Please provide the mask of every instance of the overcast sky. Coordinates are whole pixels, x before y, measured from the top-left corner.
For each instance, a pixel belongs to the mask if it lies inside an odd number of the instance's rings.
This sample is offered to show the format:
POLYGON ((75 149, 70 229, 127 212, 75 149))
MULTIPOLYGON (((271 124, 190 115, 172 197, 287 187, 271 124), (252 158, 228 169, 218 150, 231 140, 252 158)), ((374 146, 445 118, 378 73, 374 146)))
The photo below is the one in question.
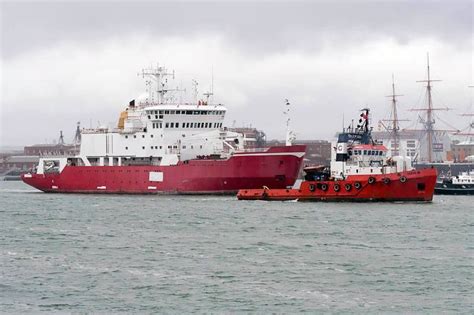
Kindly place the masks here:
MULTIPOLYGON (((473 20, 474 10, 472 1, 413 1, 243 2, 91 2, 1 2, 1 106, 0 145, 23 145, 50 141, 58 137, 59 130, 63 130, 67 141, 71 141, 77 120, 83 125, 116 124, 119 114, 129 101, 144 92, 143 81, 137 74, 142 68, 157 62, 176 71, 177 83, 187 88, 189 99, 191 79, 197 79, 202 94, 210 85, 213 68, 215 100, 229 107, 225 125, 251 125, 265 131, 270 139, 283 139, 285 134, 284 99, 288 98, 292 104, 292 125, 299 139, 330 139, 341 127, 343 114, 347 123, 361 107, 370 106, 376 118, 388 118, 390 102, 385 96, 391 94, 391 75, 395 75, 397 93, 405 95, 399 99, 399 116, 416 120, 416 114, 407 110, 424 105, 423 85, 414 81, 426 78, 426 52, 430 53, 432 77, 444 81, 435 83, 433 98, 435 107, 448 106, 456 110, 440 114, 442 119, 462 129, 468 122, 459 115, 469 110, 473 100, 474 89, 466 87, 473 84, 473 57, 474 53, 473 20)), ((437 121, 444 130, 448 127, 437 121)), ((405 126, 416 126, 414 121, 405 126)))

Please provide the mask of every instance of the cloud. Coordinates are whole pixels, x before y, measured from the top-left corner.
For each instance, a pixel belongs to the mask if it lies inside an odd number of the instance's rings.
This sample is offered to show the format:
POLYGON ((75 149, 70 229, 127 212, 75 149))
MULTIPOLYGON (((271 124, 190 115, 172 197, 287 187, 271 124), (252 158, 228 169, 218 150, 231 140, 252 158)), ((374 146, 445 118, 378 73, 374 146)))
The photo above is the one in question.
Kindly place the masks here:
POLYGON ((148 2, 133 1, 73 2, 42 1, 38 2, 1 2, 0 7, 2 14, 2 56, 7 58, 36 49, 49 46, 66 39, 79 42, 114 37, 128 36, 135 33, 148 34, 158 37, 185 37, 216 32, 222 34, 241 50, 255 54, 297 49, 308 51, 319 50, 325 42, 333 42, 341 49, 366 42, 392 38, 401 43, 408 43, 422 37, 464 45, 466 36, 472 36, 472 15, 473 5, 471 1, 356 1, 301 1, 243 2, 239 1, 209 2, 148 2))
MULTIPOLYGON (((266 131, 270 138, 284 138, 283 100, 288 97, 293 104, 292 123, 299 138, 330 138, 342 123, 342 113, 348 119, 362 106, 373 106, 375 115, 381 118, 388 115, 391 74, 395 74, 398 92, 406 96, 400 98, 401 116, 415 118, 407 109, 422 105, 423 86, 414 82, 426 77, 426 51, 431 53, 433 77, 444 79, 434 87, 434 105, 447 105, 465 110, 472 101, 472 90, 466 86, 473 83, 473 5, 469 0, 446 3, 434 1, 404 2, 307 2, 230 2, 220 3, 198 2, 81 2, 1 3, 1 71, 0 143, 5 144, 40 142, 56 136, 61 128, 71 139, 76 121, 81 121, 84 126, 115 122, 119 112, 130 100, 143 92, 142 80, 137 74, 142 68, 158 62, 176 70, 176 85, 181 84, 191 96, 191 79, 198 79, 200 94, 210 88, 211 68, 214 74, 215 100, 229 106, 227 124, 252 125, 266 131)), ((464 124, 456 111, 443 118, 454 123, 464 124)))
MULTIPOLYGON (((331 44, 325 44, 316 53, 300 50, 273 51, 253 55, 221 34, 209 33, 199 35, 158 37, 140 34, 89 41, 63 41, 50 47, 21 54, 3 61, 3 70, 2 97, 2 120, 3 144, 41 142, 56 135, 60 129, 72 139, 75 121, 81 121, 84 126, 116 122, 119 113, 129 100, 144 92, 143 81, 137 74, 142 68, 158 61, 170 69, 176 69, 177 80, 173 83, 187 88, 187 97, 191 98, 191 79, 198 79, 200 94, 210 88, 212 67, 214 74, 216 102, 226 103, 228 110, 227 125, 237 120, 237 125, 250 124, 267 132, 269 138, 284 138, 283 100, 288 97, 293 104, 292 119, 293 127, 300 138, 329 138, 340 128, 343 113, 347 119, 357 114, 357 110, 366 105, 373 107, 375 115, 380 118, 388 115, 389 101, 384 96, 390 94, 391 74, 395 73, 398 91, 405 95, 400 101, 402 114, 404 109, 415 107, 424 88, 414 81, 425 78, 425 51, 431 51, 433 76, 446 80, 435 86, 435 102, 457 107, 468 103, 471 91, 466 87, 472 80, 471 50, 460 50, 456 47, 427 37, 405 45, 392 38, 364 43, 342 50, 331 44)), ((459 117, 453 116, 454 121, 459 121, 459 117)))

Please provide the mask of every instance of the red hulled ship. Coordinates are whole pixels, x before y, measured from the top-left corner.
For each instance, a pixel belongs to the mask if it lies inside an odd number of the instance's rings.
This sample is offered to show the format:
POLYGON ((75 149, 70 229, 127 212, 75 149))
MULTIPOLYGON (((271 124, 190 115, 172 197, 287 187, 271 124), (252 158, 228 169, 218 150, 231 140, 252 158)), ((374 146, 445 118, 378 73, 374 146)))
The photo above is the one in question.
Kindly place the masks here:
POLYGON ((152 69, 145 69, 142 74, 147 80, 148 93, 137 100, 132 101, 121 115, 117 126, 113 128, 103 127, 92 129, 83 129, 81 133, 81 147, 79 155, 68 157, 42 157, 34 170, 22 176, 24 182, 44 192, 79 193, 124 193, 146 194, 167 193, 190 194, 212 194, 235 193, 242 188, 255 188, 265 186, 273 188, 282 188, 291 187, 296 181, 305 152, 305 146, 276 146, 264 149, 244 150, 244 142, 250 140, 244 138, 242 134, 230 131, 222 127, 226 109, 222 104, 212 104, 209 98, 213 93, 206 93, 207 99, 199 100, 189 103, 176 102, 175 97, 169 95, 173 90, 168 88, 166 77, 175 73, 168 73, 163 66, 152 69))
POLYGON ((322 166, 305 168, 305 179, 298 188, 288 189, 272 189, 268 187, 257 189, 244 189, 239 191, 237 199, 246 200, 280 200, 321 201, 432 201, 437 175, 436 169, 431 168, 419 170, 415 170, 412 166, 410 158, 401 156, 388 157, 386 147, 375 143, 371 136, 371 130, 369 126, 369 109, 364 109, 360 117, 359 124, 356 128, 350 127, 339 134, 332 153, 330 168, 322 166))

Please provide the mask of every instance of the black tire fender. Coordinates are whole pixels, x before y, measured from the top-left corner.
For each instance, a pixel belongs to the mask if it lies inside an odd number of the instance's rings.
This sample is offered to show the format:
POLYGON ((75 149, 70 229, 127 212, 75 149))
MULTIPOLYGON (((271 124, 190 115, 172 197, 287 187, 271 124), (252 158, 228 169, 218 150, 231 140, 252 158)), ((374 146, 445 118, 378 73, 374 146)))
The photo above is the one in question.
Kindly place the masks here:
POLYGON ((313 184, 309 184, 309 190, 312 192, 314 192, 316 188, 317 187, 313 184))
POLYGON ((345 189, 346 191, 350 191, 352 189, 352 185, 350 183, 346 183, 345 185, 345 189))
POLYGON ((333 188, 335 192, 341 191, 340 190, 340 185, 339 184, 335 184, 333 188))
POLYGON ((362 188, 362 187, 361 183, 357 181, 357 182, 354 183, 354 187, 358 190, 362 188))
POLYGON ((368 180, 369 185, 370 184, 374 184, 376 181, 375 177, 369 177, 368 180))
POLYGON ((407 180, 408 179, 404 176, 401 176, 400 178, 400 182, 405 183, 407 180))

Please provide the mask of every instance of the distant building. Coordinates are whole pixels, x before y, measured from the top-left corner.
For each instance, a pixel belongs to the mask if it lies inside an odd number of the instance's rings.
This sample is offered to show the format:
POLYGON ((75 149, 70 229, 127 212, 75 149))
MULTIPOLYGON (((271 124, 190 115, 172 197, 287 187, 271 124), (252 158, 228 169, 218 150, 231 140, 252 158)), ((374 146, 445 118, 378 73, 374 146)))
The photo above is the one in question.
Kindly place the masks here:
POLYGON ((0 158, 0 174, 3 174, 13 170, 17 170, 26 171, 32 168, 38 164, 39 160, 39 156, 5 156, 0 158))
POLYGON ((30 146, 24 146, 24 155, 31 156, 69 156, 78 154, 80 146, 72 144, 38 144, 30 146))
POLYGON ((459 142, 454 142, 451 147, 452 149, 452 160, 456 161, 457 162, 466 162, 471 159, 474 155, 474 141, 470 140, 459 142))
MULTIPOLYGON (((401 130, 399 133, 399 152, 396 152, 395 144, 391 133, 386 131, 375 131, 371 133, 374 140, 387 147, 389 151, 388 154, 393 155, 403 155, 410 156, 415 161, 428 161, 428 144, 426 131, 421 130, 401 130)), ((433 145, 432 162, 440 162, 445 161, 448 159, 451 148, 451 140, 447 132, 441 131, 435 131, 433 137, 433 145)))

